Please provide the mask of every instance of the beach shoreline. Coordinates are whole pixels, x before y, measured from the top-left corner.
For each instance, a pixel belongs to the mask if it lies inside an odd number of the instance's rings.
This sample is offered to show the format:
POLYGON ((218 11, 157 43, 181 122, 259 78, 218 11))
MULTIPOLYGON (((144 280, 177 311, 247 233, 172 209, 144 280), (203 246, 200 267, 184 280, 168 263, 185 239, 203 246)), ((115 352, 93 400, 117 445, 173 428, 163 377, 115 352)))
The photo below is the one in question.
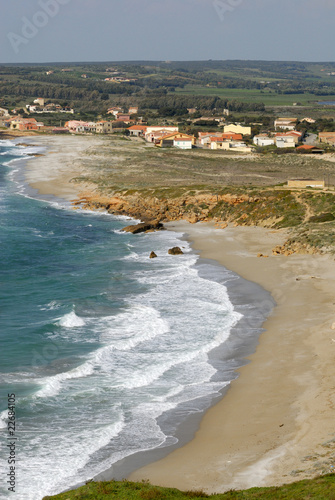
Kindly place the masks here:
POLYGON ((30 145, 35 145, 46 148, 45 153, 41 155, 33 157, 26 163, 25 170, 25 181, 37 192, 40 197, 47 196, 59 197, 68 201, 72 201, 87 189, 92 192, 96 189, 94 185, 88 182, 75 182, 72 180, 85 174, 86 169, 83 163, 83 156, 87 154, 91 148, 94 148, 101 143, 104 139, 93 137, 85 137, 68 135, 66 136, 56 136, 39 136, 41 137, 28 136, 24 142, 30 145))
POLYGON ((334 261, 330 256, 310 255, 272 256, 271 251, 285 236, 285 231, 274 231, 257 227, 229 227, 221 231, 210 223, 192 225, 184 222, 167 224, 170 229, 184 231, 201 257, 213 259, 244 278, 259 284, 275 298, 276 306, 265 324, 255 353, 248 357, 250 363, 237 370, 239 374, 222 400, 207 411, 193 440, 161 460, 136 471, 127 478, 135 481, 147 479, 154 484, 188 490, 202 489, 208 493, 222 492, 232 489, 243 489, 255 486, 279 485, 333 470, 327 462, 333 450, 334 427, 332 420, 332 396, 334 369, 332 365, 332 351, 335 347, 331 330, 334 314, 332 298, 334 286, 330 279, 334 272, 334 261), (256 257, 260 253, 269 257, 256 257))
MULTIPOLYGON (((213 223, 190 224, 183 221, 166 223, 168 229, 184 233, 200 256, 215 261, 248 280, 259 284, 272 295, 277 304, 271 316, 266 322, 255 353, 248 357, 250 363, 238 369, 239 377, 233 381, 224 398, 205 413, 195 437, 187 444, 176 449, 166 457, 133 472, 128 478, 132 480, 148 479, 154 484, 184 489, 202 489, 209 493, 266 485, 278 485, 318 474, 329 467, 326 462, 333 449, 331 443, 326 449, 322 444, 334 439, 333 413, 333 388, 334 370, 332 360, 335 344, 331 327, 334 321, 333 295, 335 290, 331 278, 334 274, 334 259, 328 255, 272 255, 272 248, 284 242, 286 233, 280 230, 275 231, 258 227, 229 227, 217 230, 213 223), (256 257, 260 253, 269 257, 256 257)), ((80 154, 87 149, 87 139, 79 138, 78 147, 69 144, 68 161, 64 161, 64 138, 55 138, 62 147, 50 156, 57 143, 48 144, 49 155, 27 161, 26 181, 41 194, 72 200, 85 189, 82 184, 71 183, 72 178, 82 174, 80 154), (54 164, 47 167, 52 156, 54 164)))

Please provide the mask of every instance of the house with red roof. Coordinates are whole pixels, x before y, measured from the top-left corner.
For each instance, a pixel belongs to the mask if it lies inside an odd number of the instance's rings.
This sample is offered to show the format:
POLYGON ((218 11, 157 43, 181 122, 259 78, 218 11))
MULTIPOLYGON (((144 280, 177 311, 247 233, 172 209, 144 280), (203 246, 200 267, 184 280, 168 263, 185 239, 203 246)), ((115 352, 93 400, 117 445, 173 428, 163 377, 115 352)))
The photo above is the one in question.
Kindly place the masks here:
POLYGON ((324 150, 312 145, 301 145, 296 148, 296 151, 300 153, 319 154, 323 154, 324 152, 324 150))
POLYGON ((292 130, 287 132, 277 133, 276 132, 275 137, 290 137, 294 139, 295 144, 298 144, 302 139, 303 134, 301 132, 294 130, 292 130))
POLYGON ((19 117, 10 121, 10 129, 15 130, 25 131, 30 130, 39 130, 39 128, 44 126, 44 124, 40 122, 37 122, 37 120, 33 118, 26 119, 24 118, 19 117))
POLYGON ((155 145, 159 147, 178 147, 181 149, 191 149, 195 143, 195 137, 181 132, 173 132, 175 133, 165 134, 155 140, 155 145))
POLYGON ((227 133, 223 133, 218 137, 211 137, 210 140, 210 148, 214 150, 221 149, 229 149, 229 147, 233 147, 234 144, 239 144, 239 147, 245 147, 245 142, 244 144, 242 134, 227 133), (231 146, 228 145, 231 144, 231 146))
POLYGON ((129 131, 130 136, 141 137, 143 137, 147 130, 147 126, 141 125, 134 125, 130 127, 129 126, 127 130, 129 131))

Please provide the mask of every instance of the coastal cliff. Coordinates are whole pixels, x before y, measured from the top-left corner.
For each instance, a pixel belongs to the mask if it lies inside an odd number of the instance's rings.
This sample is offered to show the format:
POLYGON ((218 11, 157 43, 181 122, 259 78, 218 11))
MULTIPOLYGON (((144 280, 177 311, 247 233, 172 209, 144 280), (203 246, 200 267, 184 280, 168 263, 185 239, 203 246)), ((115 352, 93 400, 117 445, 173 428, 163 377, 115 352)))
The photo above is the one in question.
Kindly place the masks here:
POLYGON ((317 253, 332 253, 335 249, 335 194, 326 192, 294 191, 283 189, 226 188, 219 194, 212 194, 200 191, 184 189, 182 194, 174 192, 172 196, 167 196, 169 190, 162 189, 131 192, 127 191, 116 193, 109 196, 96 192, 86 192, 73 202, 74 207, 81 207, 92 210, 103 209, 114 215, 125 215, 144 221, 157 221, 161 223, 180 220, 185 220, 191 223, 214 221, 217 227, 223 229, 229 225, 242 226, 259 226, 268 228, 288 230, 288 237, 284 245, 275 247, 272 253, 287 255, 298 253, 310 254, 317 253))

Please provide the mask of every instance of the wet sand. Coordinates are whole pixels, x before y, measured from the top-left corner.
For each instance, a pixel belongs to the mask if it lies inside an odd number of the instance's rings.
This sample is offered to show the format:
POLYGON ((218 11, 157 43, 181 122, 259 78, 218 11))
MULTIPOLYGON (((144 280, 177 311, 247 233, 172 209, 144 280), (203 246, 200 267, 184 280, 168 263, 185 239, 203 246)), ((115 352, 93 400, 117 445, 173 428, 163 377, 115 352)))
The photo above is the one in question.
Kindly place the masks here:
POLYGON ((256 282, 271 293, 277 304, 266 323, 255 353, 249 357, 250 363, 238 370, 240 375, 232 384, 223 399, 206 413, 194 438, 190 443, 174 451, 165 458, 138 470, 130 475, 131 480, 148 479, 154 484, 184 489, 203 489, 209 493, 266 485, 278 485, 306 477, 311 477, 323 471, 332 471, 331 467, 335 430, 334 417, 335 333, 331 328, 334 321, 335 266, 333 257, 313 255, 272 256, 271 249, 284 241, 285 233, 256 227, 232 227, 217 229, 210 223, 192 225, 184 222, 168 223, 169 228, 185 231, 202 257, 213 259, 250 281, 256 282), (270 256, 258 258, 258 252, 270 256))

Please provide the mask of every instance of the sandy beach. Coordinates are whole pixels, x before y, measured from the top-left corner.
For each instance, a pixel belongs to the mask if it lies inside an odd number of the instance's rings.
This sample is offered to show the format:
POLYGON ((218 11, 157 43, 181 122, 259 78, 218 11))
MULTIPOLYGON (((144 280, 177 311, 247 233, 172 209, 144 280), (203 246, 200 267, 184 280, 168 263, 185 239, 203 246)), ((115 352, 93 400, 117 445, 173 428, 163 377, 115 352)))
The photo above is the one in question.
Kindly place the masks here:
POLYGON ((213 259, 248 280, 258 283, 272 294, 277 304, 264 326, 256 352, 250 358, 250 363, 238 370, 240 374, 222 400, 205 414, 195 438, 188 444, 174 451, 164 459, 138 470, 130 476, 131 480, 149 479, 153 484, 187 489, 203 489, 209 493, 266 485, 278 485, 306 477, 311 477, 323 471, 332 471, 330 457, 334 451, 334 366, 335 334, 331 327, 334 321, 334 259, 328 256, 295 255, 288 257, 271 255, 272 248, 284 241, 285 233, 257 227, 229 227, 222 230, 209 223, 192 225, 184 222, 168 223, 169 228, 184 231, 202 257, 213 259), (269 257, 257 257, 258 252, 269 257))
MULTIPOLYGON (((312 255, 272 256, 272 249, 285 241, 285 231, 274 231, 258 227, 229 227, 219 230, 211 223, 191 224, 181 221, 167 224, 167 228, 184 232, 202 257, 213 259, 246 279, 257 283, 270 292, 277 304, 266 323, 255 353, 249 357, 249 363, 238 370, 239 374, 222 400, 206 413, 193 440, 164 458, 138 470, 130 475, 131 480, 149 479, 153 484, 180 488, 184 490, 202 489, 209 493, 265 485, 278 485, 332 470, 329 460, 335 451, 334 404, 334 374, 335 331, 331 328, 335 321, 334 304, 334 257, 325 255, 312 255), (260 253, 269 257, 256 257, 260 253)), ((42 193, 73 200, 84 187, 68 181, 82 173, 80 153, 101 139, 48 137, 37 140, 49 146, 47 155, 28 161, 27 182, 42 193)))
MULTIPOLYGON (((95 187, 87 184, 71 182, 73 178, 81 176, 85 173, 85 167, 83 164, 83 155, 89 153, 90 149, 98 145, 103 139, 94 137, 62 136, 48 136, 31 137, 28 144, 32 145, 45 146, 47 149, 44 155, 36 157, 28 161, 25 174, 26 180, 31 187, 38 190, 39 194, 44 195, 51 195, 63 198, 67 200, 72 200, 78 196, 81 192, 88 188, 92 191, 95 187)), ((16 140, 17 143, 26 143, 25 137, 21 140, 16 140)))

